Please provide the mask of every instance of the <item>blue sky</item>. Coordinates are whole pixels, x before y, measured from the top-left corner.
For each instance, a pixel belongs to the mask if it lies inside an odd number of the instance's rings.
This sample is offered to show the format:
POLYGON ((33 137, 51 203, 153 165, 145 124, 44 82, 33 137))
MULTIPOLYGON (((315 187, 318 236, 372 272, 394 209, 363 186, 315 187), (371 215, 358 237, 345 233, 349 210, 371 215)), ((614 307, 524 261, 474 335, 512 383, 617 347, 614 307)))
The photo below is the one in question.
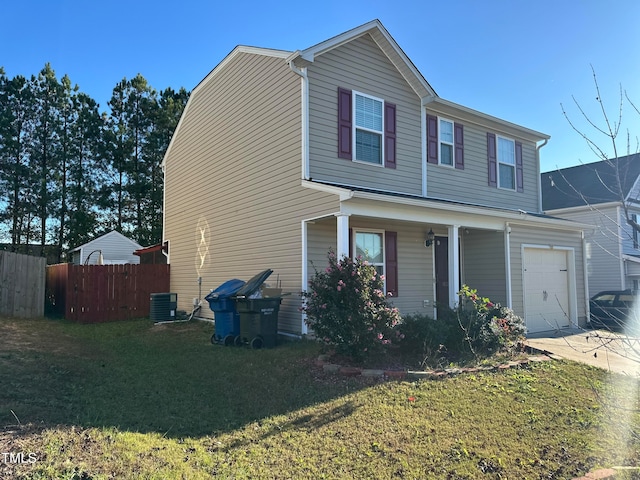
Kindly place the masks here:
MULTIPOLYGON (((303 49, 378 17, 440 97, 550 135, 550 143, 541 150, 542 171, 598 160, 564 118, 560 105, 564 104, 571 118, 609 155, 614 155, 609 141, 593 132, 573 103, 574 96, 593 120, 602 123, 590 65, 595 69, 604 103, 612 121, 617 121, 621 85, 640 109, 640 3, 636 0, 448 0, 444 2, 429 0, 292 2, 175 0, 84 1, 74 0, 25 0, 5 2, 2 8, 3 26, 0 30, 0 64, 9 76, 35 74, 49 61, 60 78, 66 74, 105 109, 115 83, 140 73, 158 90, 183 87, 190 90, 238 44, 288 50, 303 49)), ((640 135, 640 117, 625 100, 619 154, 627 153, 626 130, 633 136, 631 151, 637 151, 636 137, 640 135)))

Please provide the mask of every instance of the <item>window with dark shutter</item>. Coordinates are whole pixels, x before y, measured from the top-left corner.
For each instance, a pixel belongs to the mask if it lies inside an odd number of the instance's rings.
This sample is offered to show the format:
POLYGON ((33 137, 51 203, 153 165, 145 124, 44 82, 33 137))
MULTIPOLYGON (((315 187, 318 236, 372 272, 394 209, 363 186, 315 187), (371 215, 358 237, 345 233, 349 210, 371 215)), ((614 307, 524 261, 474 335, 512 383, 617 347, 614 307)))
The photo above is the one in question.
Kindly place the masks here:
POLYGON ((517 191, 521 193, 524 191, 524 174, 523 170, 522 147, 522 143, 518 142, 515 142, 516 169, 516 181, 517 191))
POLYGON ((389 231, 385 231, 385 256, 386 286, 387 294, 393 297, 398 297, 398 270, 397 247, 397 232, 389 231))
POLYGON ((338 88, 338 157, 345 159, 352 160, 352 94, 350 90, 338 88))
POLYGON ((454 125, 455 149, 455 169, 464 169, 464 129, 462 124, 456 123, 454 125))
POLYGON ((385 107, 385 116, 384 120, 385 124, 385 140, 384 138, 385 146, 385 167, 387 168, 396 169, 396 106, 393 104, 385 102, 384 109, 385 107))
POLYGON ((487 133, 487 146, 488 168, 488 185, 491 187, 497 187, 497 167, 496 144, 496 138, 495 134, 491 133, 487 133))
POLYGON ((438 121, 436 116, 427 115, 427 159, 428 163, 438 164, 438 126, 437 128, 438 121))
POLYGON ((394 169, 396 168, 397 153, 396 138, 396 105, 368 95, 338 87, 338 157, 345 159, 377 164, 381 164, 384 157, 384 167, 394 169))

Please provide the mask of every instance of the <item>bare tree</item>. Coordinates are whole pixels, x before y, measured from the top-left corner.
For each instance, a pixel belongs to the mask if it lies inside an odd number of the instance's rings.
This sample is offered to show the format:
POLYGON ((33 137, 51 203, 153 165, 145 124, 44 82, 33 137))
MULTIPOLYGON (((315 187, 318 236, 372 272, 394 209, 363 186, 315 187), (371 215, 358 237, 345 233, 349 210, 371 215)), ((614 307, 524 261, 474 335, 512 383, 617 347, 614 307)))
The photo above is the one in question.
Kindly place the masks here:
MULTIPOLYGON (((598 174, 598 180, 607 190, 618 198, 623 209, 626 222, 631 226, 634 232, 640 232, 640 225, 630 208, 633 204, 640 204, 640 192, 636 191, 629 194, 632 187, 628 184, 635 182, 636 178, 631 178, 628 164, 618 161, 623 157, 631 156, 640 152, 640 138, 628 130, 622 132, 625 145, 624 151, 619 148, 625 101, 631 108, 634 114, 640 116, 640 111, 624 89, 620 85, 619 100, 619 106, 616 118, 612 120, 606 109, 595 70, 591 65, 592 74, 596 93, 596 101, 602 117, 598 120, 594 120, 587 114, 578 100, 572 96, 573 101, 581 116, 591 128, 590 133, 578 127, 568 114, 563 104, 561 103, 562 112, 572 129, 581 136, 596 157, 606 163, 610 170, 609 174, 606 179, 602 174, 598 174), (608 155, 605 151, 594 138, 593 134, 600 134, 610 146, 613 156, 608 155)), ((586 205, 590 205, 594 203, 589 197, 587 192, 578 191, 571 183, 567 182, 575 194, 581 197, 586 205)))
MULTIPOLYGON (((640 209, 640 144, 637 134, 623 127, 623 113, 629 105, 632 116, 640 115, 640 110, 620 85, 619 100, 615 114, 610 114, 603 99, 595 70, 591 66, 596 95, 597 115, 590 114, 576 98, 572 97, 574 105, 578 113, 577 118, 584 120, 579 125, 569 114, 562 103, 562 114, 574 131, 583 139, 599 161, 592 164, 583 164, 583 168, 589 168, 589 175, 573 176, 570 168, 545 173, 543 179, 550 195, 558 194, 571 199, 565 206, 587 206, 590 210, 599 214, 603 220, 602 224, 613 225, 599 234, 621 237, 638 248, 640 237, 640 225, 638 221, 640 209), (620 215, 611 215, 610 210, 601 209, 599 205, 616 203, 620 205, 620 215)), ((597 330, 588 333, 588 339, 593 340, 593 353, 597 356, 597 348, 604 347, 608 351, 640 363, 640 300, 631 308, 620 303, 601 308, 593 304, 599 315, 608 315, 605 331, 597 330)), ((607 252, 619 257, 618 251, 607 252)))

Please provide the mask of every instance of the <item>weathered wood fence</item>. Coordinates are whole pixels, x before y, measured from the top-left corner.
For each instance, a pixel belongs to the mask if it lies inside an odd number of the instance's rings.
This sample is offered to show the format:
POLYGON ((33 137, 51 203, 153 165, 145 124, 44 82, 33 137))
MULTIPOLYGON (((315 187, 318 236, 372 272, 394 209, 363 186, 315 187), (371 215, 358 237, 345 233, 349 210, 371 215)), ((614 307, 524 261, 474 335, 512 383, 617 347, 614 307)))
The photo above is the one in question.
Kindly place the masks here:
POLYGON ((83 323, 95 323, 146 317, 150 315, 150 293, 169 292, 170 265, 142 265, 136 264, 114 265, 84 265, 60 264, 47 267, 47 299, 52 313, 64 316, 66 319, 83 323))
POLYGON ((36 257, 4 251, 0 251, 0 315, 10 316, 23 318, 40 317, 44 315, 45 275, 46 258, 36 257))

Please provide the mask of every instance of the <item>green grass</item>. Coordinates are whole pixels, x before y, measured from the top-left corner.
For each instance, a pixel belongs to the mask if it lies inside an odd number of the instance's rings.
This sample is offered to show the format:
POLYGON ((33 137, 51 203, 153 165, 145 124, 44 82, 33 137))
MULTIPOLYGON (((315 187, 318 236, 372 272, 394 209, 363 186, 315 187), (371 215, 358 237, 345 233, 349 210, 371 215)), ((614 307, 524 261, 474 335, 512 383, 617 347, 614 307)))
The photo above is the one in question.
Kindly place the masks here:
POLYGON ((307 342, 291 342, 274 349, 257 351, 210 345, 211 325, 199 322, 154 326, 147 320, 95 325, 77 325, 62 321, 0 319, 0 452, 34 453, 37 461, 20 465, 0 461, 0 478, 69 479, 146 478, 150 479, 247 478, 356 478, 512 479, 571 478, 598 466, 640 465, 640 404, 637 380, 616 376, 584 365, 553 361, 504 372, 469 374, 437 381, 385 382, 328 376, 312 365, 320 346, 307 342))

